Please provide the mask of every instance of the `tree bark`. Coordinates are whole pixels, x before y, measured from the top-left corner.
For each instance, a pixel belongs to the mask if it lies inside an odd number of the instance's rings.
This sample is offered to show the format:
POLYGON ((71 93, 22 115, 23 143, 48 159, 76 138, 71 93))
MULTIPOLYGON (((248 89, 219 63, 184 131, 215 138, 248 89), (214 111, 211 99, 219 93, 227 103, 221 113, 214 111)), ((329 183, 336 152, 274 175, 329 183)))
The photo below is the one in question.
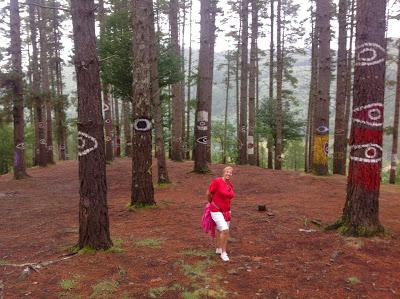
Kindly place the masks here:
POLYGON ((191 95, 192 73, 192 7, 192 0, 190 1, 189 32, 189 49, 188 66, 187 87, 187 101, 186 128, 186 159, 190 161, 190 127, 191 99, 191 95))
POLYGON ((258 27, 258 7, 257 0, 251 0, 252 12, 252 21, 251 42, 250 61, 249 84, 249 123, 247 141, 247 149, 248 161, 250 165, 256 165, 255 144, 255 121, 256 113, 255 115, 256 85, 257 57, 258 48, 257 50, 258 27))
MULTIPOLYGON (((238 156, 240 152, 240 67, 241 45, 241 35, 242 21, 240 17, 239 18, 239 25, 237 41, 236 62, 235 76, 236 96, 236 121, 237 141, 237 150, 238 156)), ((240 10, 239 14, 240 16, 241 12, 240 10)))
POLYGON ((231 53, 229 50, 227 53, 227 67, 226 86, 225 104, 224 119, 224 139, 222 144, 223 146, 223 155, 222 159, 223 165, 227 163, 226 155, 227 137, 227 129, 228 109, 228 104, 229 96, 230 82, 231 62, 231 53))
POLYGON ((357 4, 356 57, 353 91, 354 95, 350 143, 351 147, 346 201, 341 222, 341 230, 344 234, 359 236, 369 236, 382 232, 383 228, 379 220, 379 195, 381 176, 384 103, 385 75, 385 65, 386 53, 385 49, 386 11, 386 1, 374 1, 360 0, 357 4))
MULTIPOLYGON (((182 155, 183 151, 182 128, 182 115, 183 99, 181 81, 172 84, 172 125, 171 138, 172 144, 171 159, 175 161, 183 161, 183 157, 182 155)), ((177 58, 181 59, 181 55, 178 37, 178 0, 170 0, 169 16, 171 35, 171 44, 173 48, 173 52, 177 58)))
MULTIPOLYGON (((48 51, 47 30, 47 26, 48 16, 46 8, 40 8, 40 21, 39 25, 40 41, 40 60, 41 78, 42 88, 41 88, 43 100, 43 104, 46 109, 45 113, 46 125, 46 155, 47 163, 54 164, 53 149, 52 124, 52 105, 50 89, 49 76, 48 51)), ((44 0, 41 0, 41 4, 44 5, 46 4, 44 0)))
POLYGON ((248 95, 248 4, 248 0, 243 0, 242 3, 241 18, 242 22, 241 57, 241 75, 240 98, 240 127, 239 142, 240 146, 239 157, 239 164, 243 165, 247 163, 247 135, 248 131, 247 124, 247 107, 248 103, 247 99, 248 95))
POLYGON ((316 13, 316 26, 319 44, 318 51, 318 95, 319 97, 315 104, 314 116, 313 161, 313 170, 316 175, 328 175, 328 160, 329 138, 329 94, 331 75, 330 38, 330 20, 331 2, 328 0, 317 0, 316 13))
POLYGON ((276 78, 277 84, 276 110, 276 127, 275 150, 275 170, 281 170, 282 166, 282 158, 283 132, 283 120, 282 97, 283 75, 283 62, 282 45, 283 41, 282 36, 282 20, 281 16, 282 10, 282 0, 277 0, 277 74, 276 78))
POLYGON ((125 149, 125 156, 127 157, 131 157, 132 155, 132 140, 131 127, 130 116, 131 114, 130 109, 131 103, 128 98, 123 101, 123 125, 124 129, 125 149))
POLYGON ((194 171, 198 173, 205 173, 209 171, 207 163, 207 149, 210 145, 208 138, 210 128, 209 117, 210 110, 208 98, 207 97, 211 95, 209 91, 212 86, 212 68, 213 64, 210 63, 210 59, 213 59, 213 45, 214 39, 213 35, 215 24, 213 24, 213 12, 212 10, 214 6, 211 2, 215 0, 201 0, 201 8, 200 13, 201 17, 200 26, 200 46, 198 72, 197 95, 197 104, 195 118, 195 146, 194 157, 195 155, 194 171))
POLYGON ((14 177, 16 179, 22 179, 27 176, 25 162, 24 124, 24 116, 23 93, 23 83, 21 43, 21 24, 19 12, 19 5, 18 0, 10 0, 10 39, 11 37, 10 47, 13 77, 13 112, 14 134, 14 159, 13 163, 14 177))
POLYGON ((121 129, 120 122, 119 103, 117 97, 114 97, 114 105, 115 127, 115 145, 114 156, 116 157, 120 157, 121 155, 121 129))
POLYGON ((389 183, 391 184, 395 184, 396 182, 397 157, 398 143, 399 118, 400 108, 400 42, 398 42, 399 51, 397 65, 397 84, 395 104, 394 117, 393 127, 392 144, 392 152, 391 163, 389 183))
POLYGON ((166 184, 170 183, 166 162, 164 140, 162 120, 162 114, 160 96, 161 91, 159 85, 158 60, 156 50, 156 40, 154 24, 154 14, 152 14, 153 19, 149 21, 151 26, 150 32, 151 36, 150 41, 151 42, 149 47, 151 55, 151 91, 153 107, 153 112, 155 131, 155 143, 156 149, 155 154, 157 159, 158 179, 158 184, 166 184))
POLYGON ((346 174, 346 156, 345 154, 347 137, 345 135, 345 121, 346 93, 347 71, 347 22, 346 18, 347 14, 348 6, 347 0, 339 0, 339 11, 338 15, 339 27, 338 48, 337 67, 337 76, 336 99, 335 129, 334 138, 334 150, 333 173, 344 175, 346 174))
POLYGON ((113 244, 110 237, 107 198, 106 167, 105 161, 103 121, 101 110, 101 98, 100 87, 99 64, 96 52, 95 19, 94 13, 96 8, 93 0, 71 0, 71 10, 73 26, 73 33, 75 48, 75 55, 74 59, 77 82, 78 106, 79 170, 80 192, 79 213, 79 249, 87 246, 97 250, 110 248, 113 244))
MULTIPOLYGON (((275 15, 274 10, 274 0, 271 0, 271 7, 270 28, 270 57, 269 68, 269 101, 274 101, 273 93, 274 79, 274 51, 275 53, 274 46, 274 19, 275 15)), ((267 168, 269 169, 273 169, 273 145, 272 138, 268 138, 267 143, 268 152, 267 155, 267 168)))
MULTIPOLYGON (((154 21, 152 1, 133 0, 133 26, 134 30, 133 45, 133 106, 132 111, 134 126, 132 141, 132 191, 131 202, 132 206, 155 205, 154 190, 152 179, 152 141, 151 118, 152 90, 152 57, 149 47, 154 46, 154 40, 152 37, 153 19, 154 21)), ((181 127, 181 122, 178 126, 181 127)))

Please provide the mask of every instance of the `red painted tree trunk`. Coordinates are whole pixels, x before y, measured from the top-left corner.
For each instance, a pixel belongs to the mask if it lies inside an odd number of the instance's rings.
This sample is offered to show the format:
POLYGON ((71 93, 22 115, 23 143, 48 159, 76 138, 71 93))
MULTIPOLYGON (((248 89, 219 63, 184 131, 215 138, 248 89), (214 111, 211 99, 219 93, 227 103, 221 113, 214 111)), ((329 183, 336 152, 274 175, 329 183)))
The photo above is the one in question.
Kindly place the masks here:
POLYGON ((359 236, 366 236, 373 235, 382 231, 382 227, 379 220, 379 196, 382 162, 382 145, 384 113, 385 63, 386 53, 385 49, 386 9, 386 1, 382 0, 377 1, 359 0, 357 4, 356 57, 353 91, 354 90, 352 121, 350 144, 351 148, 346 201, 342 218, 342 231, 347 234, 359 236))

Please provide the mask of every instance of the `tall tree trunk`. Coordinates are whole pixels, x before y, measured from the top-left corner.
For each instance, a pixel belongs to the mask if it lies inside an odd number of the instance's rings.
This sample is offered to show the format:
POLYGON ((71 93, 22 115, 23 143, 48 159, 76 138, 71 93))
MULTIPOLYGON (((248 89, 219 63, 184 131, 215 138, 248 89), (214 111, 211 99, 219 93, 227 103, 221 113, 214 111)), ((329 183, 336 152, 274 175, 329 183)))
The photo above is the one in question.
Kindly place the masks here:
MULTIPOLYGON (((102 83, 102 87, 103 101, 102 108, 104 116, 105 122, 105 145, 106 161, 111 162, 114 156, 113 149, 113 126, 111 110, 110 96, 109 91, 111 87, 107 84, 102 83)), ((100 26, 100 35, 102 35, 104 31, 106 19, 106 15, 104 5, 104 0, 98 0, 99 8, 99 14, 98 14, 100 26)))
MULTIPOLYGON (((155 154, 157 159, 158 179, 158 184, 165 184, 170 183, 166 162, 164 142, 163 128, 162 121, 162 114, 160 97, 161 91, 159 85, 158 62, 156 47, 156 40, 154 24, 154 19, 150 21, 151 30, 150 32, 151 36, 150 40, 151 42, 149 47, 151 55, 151 80, 152 84, 151 87, 151 91, 153 107, 153 114, 155 130, 155 141, 156 149, 155 154)), ((150 15, 154 18, 154 14, 150 15)))
POLYGON ((239 164, 247 164, 247 110, 248 100, 247 102, 248 92, 248 5, 248 0, 243 0, 242 5, 241 16, 242 22, 241 57, 241 70, 240 103, 240 128, 239 141, 240 145, 239 158, 239 164))
POLYGON ((186 141, 185 118, 185 83, 186 79, 185 72, 185 42, 186 8, 187 10, 186 4, 186 0, 183 0, 181 3, 182 7, 183 17, 181 24, 181 43, 182 45, 180 51, 181 49, 181 66, 183 78, 181 84, 180 82, 181 89, 182 101, 181 105, 182 117, 182 131, 181 129, 182 135, 182 159, 185 159, 186 148, 188 145, 188 141, 186 141))
POLYGON ((201 0, 201 8, 200 13, 201 17, 200 26, 200 46, 198 72, 197 95, 197 104, 195 118, 195 146, 194 157, 195 155, 194 171, 200 173, 204 173, 208 172, 207 157, 207 149, 210 145, 210 141, 208 139, 208 134, 210 129, 209 116, 210 111, 209 102, 207 98, 210 94, 209 90, 212 88, 212 65, 210 62, 211 58, 214 39, 213 35, 215 24, 213 24, 213 12, 212 10, 214 6, 211 2, 215 0, 201 0))
POLYGON ((339 27, 337 67, 337 76, 336 99, 335 129, 334 138, 334 150, 333 173, 344 175, 346 174, 346 157, 345 153, 346 147, 347 136, 345 136, 345 119, 346 93, 347 71, 347 22, 346 18, 347 14, 348 6, 347 0, 339 0, 339 11, 338 15, 339 27))
POLYGON ((120 157, 121 155, 121 133, 120 120, 119 105, 118 98, 116 97, 114 97, 114 107, 115 114, 114 112, 115 120, 115 154, 114 152, 115 157, 120 157))
POLYGON ((190 2, 189 30, 190 31, 189 36, 189 51, 188 66, 187 87, 187 102, 186 129, 186 159, 190 161, 190 145, 189 147, 190 141, 190 114, 191 110, 190 105, 191 98, 192 70, 192 0, 190 2))
POLYGON ((353 76, 352 72, 353 58, 353 48, 354 32, 355 26, 354 22, 355 16, 355 4, 356 0, 348 0, 352 2, 351 4, 350 31, 350 37, 348 55, 347 67, 346 96, 346 100, 345 123, 345 136, 346 138, 344 155, 345 153, 345 161, 347 161, 347 148, 349 136, 350 117, 352 98, 352 80, 353 76))
POLYGON ((255 111, 256 89, 257 54, 258 50, 257 48, 258 28, 258 7, 257 0, 251 0, 252 12, 252 20, 251 43, 250 60, 249 83, 249 123, 247 141, 247 147, 248 161, 250 165, 256 165, 255 146, 255 111))
POLYGON ((33 165, 39 165, 41 155, 40 154, 40 150, 44 148, 40 144, 40 134, 43 130, 39 128, 39 117, 42 113, 38 113, 41 108, 40 87, 40 76, 38 60, 37 32, 37 25, 36 16, 37 9, 33 4, 33 0, 29 0, 29 18, 30 36, 32 48, 32 53, 31 57, 32 61, 31 65, 32 71, 32 99, 35 113, 34 114, 35 133, 34 154, 34 161, 33 165))
POLYGON ((208 104, 207 103, 208 109, 208 119, 209 129, 207 132, 207 139, 209 145, 206 150, 207 161, 211 164, 211 138, 212 124, 211 120, 212 112, 212 101, 213 83, 214 71, 213 73, 214 67, 214 53, 216 36, 215 34, 216 30, 215 21, 216 23, 217 4, 217 0, 211 0, 211 21, 209 29, 210 29, 211 42, 210 47, 208 58, 210 77, 210 84, 207 85, 207 92, 206 97, 208 104))
POLYGON ((21 179, 27 176, 26 172, 25 157, 24 128, 24 116, 23 93, 23 82, 21 44, 21 24, 19 12, 19 5, 18 0, 10 0, 10 36, 11 40, 10 47, 12 66, 14 76, 13 89, 13 100, 14 104, 13 109, 14 137, 14 159, 13 163, 14 177, 16 179, 21 179))
POLYGON ((237 144, 237 152, 239 156, 240 151, 240 98, 240 67, 241 45, 241 35, 242 21, 240 16, 241 12, 239 14, 239 25, 237 42, 236 61, 235 75, 236 97, 236 122, 237 144))
POLYGON ((228 50, 227 57, 227 68, 226 87, 225 105, 224 122, 224 139, 222 144, 223 146, 223 157, 222 161, 225 165, 227 162, 226 156, 227 138, 227 128, 228 108, 229 92, 230 86, 230 82, 231 62, 231 54, 228 50))
POLYGON ((379 219, 379 195, 381 176, 384 103, 386 45, 385 40, 386 18, 386 1, 374 1, 360 0, 357 5, 356 60, 355 66, 354 95, 350 143, 351 147, 346 201, 341 221, 342 227, 341 231, 346 234, 358 236, 368 236, 383 232, 379 219))
POLYGON ((152 1, 133 0, 133 27, 134 25, 133 50, 133 114, 134 128, 132 142, 132 190, 131 205, 151 205, 155 204, 154 195, 154 189, 152 179, 152 132, 151 128, 152 70, 152 57, 149 47, 154 47, 155 43, 152 32, 154 18, 152 1))
POLYGON ((400 42, 398 42, 399 52, 397 64, 397 84, 395 104, 394 117, 393 127, 392 146, 392 152, 391 161, 390 176, 389 181, 391 184, 395 184, 396 180, 397 157, 398 143, 399 118, 400 108, 400 42))
MULTIPOLYGON (((40 65, 41 71, 42 95, 44 103, 43 103, 46 108, 45 114, 46 124, 46 153, 47 163, 54 164, 53 151, 52 124, 52 107, 50 90, 49 75, 48 52, 47 29, 48 14, 46 8, 40 8, 40 21, 39 25, 40 41, 40 65)), ((41 5, 45 7, 46 2, 43 0, 41 0, 41 5)))
POLYGON ((318 92, 319 98, 316 102, 315 106, 314 121, 313 160, 313 170, 316 175, 328 175, 328 160, 329 138, 329 94, 331 75, 331 71, 330 67, 331 63, 330 52, 330 20, 331 2, 328 0, 317 0, 316 15, 316 26, 319 44, 318 51, 318 92))
POLYGON ((315 103, 316 103, 318 95, 318 90, 317 92, 318 85, 317 81, 318 77, 318 42, 316 29, 315 18, 315 13, 312 5, 310 9, 311 11, 311 24, 312 28, 311 37, 311 76, 309 92, 309 101, 308 106, 307 119, 305 156, 305 172, 309 172, 312 170, 312 166, 313 154, 313 134, 314 130, 313 128, 315 103))
MULTIPOLYGON (((173 84, 172 87, 172 130, 171 134, 172 144, 171 159, 175 161, 183 161, 182 153, 183 149, 182 130, 182 107, 183 99, 181 81, 173 84)), ((181 59, 181 55, 178 37, 178 0, 170 0, 169 16, 171 35, 171 43, 173 50, 174 55, 180 59, 181 59)))
POLYGON ((282 167, 282 158, 283 132, 283 121, 282 96, 283 74, 283 62, 282 45, 283 41, 282 34, 282 21, 281 17, 282 7, 282 0, 277 0, 277 75, 276 79, 277 83, 276 113, 276 128, 275 151, 275 169, 280 170, 282 167))
POLYGON ((101 101, 99 67, 96 51, 95 20, 94 14, 96 7, 93 0, 71 0, 71 9, 75 50, 74 62, 76 71, 78 102, 79 174, 80 185, 79 220, 79 248, 87 246, 96 249, 108 249, 113 245, 110 237, 107 198, 106 168, 104 148, 104 141, 103 120, 101 112, 101 101))
POLYGON ((260 141, 259 134, 257 131, 258 124, 257 120, 257 116, 259 111, 259 92, 260 94, 259 83, 260 76, 259 69, 259 59, 258 54, 259 56, 258 49, 258 41, 256 44, 257 49, 256 60, 256 115, 255 113, 256 121, 255 119, 256 127, 255 139, 256 139, 255 145, 256 165, 260 167, 260 152, 259 148, 260 146, 259 139, 260 141))
POLYGON ((125 149, 125 156, 127 157, 131 157, 132 155, 132 140, 130 116, 131 114, 130 110, 131 103, 128 98, 123 101, 123 125, 124 129, 125 149))
MULTIPOLYGON (((269 76, 269 101, 272 102, 274 101, 273 87, 274 85, 274 51, 275 53, 274 46, 274 19, 275 15, 274 10, 274 0, 271 0, 270 4, 271 4, 270 30, 270 49, 269 76)), ((268 152, 267 155, 267 168, 269 169, 273 169, 273 143, 272 138, 268 138, 267 143, 268 152)))

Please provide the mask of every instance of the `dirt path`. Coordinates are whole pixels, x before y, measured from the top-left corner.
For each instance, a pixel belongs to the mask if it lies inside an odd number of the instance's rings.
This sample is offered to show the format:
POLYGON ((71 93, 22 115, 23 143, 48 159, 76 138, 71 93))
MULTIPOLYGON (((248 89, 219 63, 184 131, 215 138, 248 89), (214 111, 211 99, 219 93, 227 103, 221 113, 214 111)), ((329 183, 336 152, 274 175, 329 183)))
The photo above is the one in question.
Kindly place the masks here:
POLYGON ((212 165, 213 175, 198 175, 191 173, 192 163, 168 163, 173 186, 155 189, 158 208, 128 211, 127 204, 130 199, 130 159, 119 159, 107 168, 108 177, 111 235, 117 245, 113 252, 104 252, 80 254, 68 260, 53 264, 30 275, 25 279, 18 279, 23 268, 10 267, 3 264, 46 261, 60 258, 78 239, 78 199, 77 161, 69 161, 43 169, 33 169, 29 172, 32 178, 22 181, 12 181, 10 176, 0 176, 0 295, 3 282, 4 298, 170 298, 283 298, 400 298, 400 186, 383 186, 381 194, 381 222, 393 232, 393 237, 366 239, 344 238, 335 233, 322 233, 310 221, 318 219, 325 223, 333 221, 340 215, 344 202, 345 178, 337 176, 321 178, 294 172, 280 172, 247 166, 234 166, 234 179, 235 195, 232 212, 233 218, 229 251, 231 262, 223 263, 214 253, 211 239, 200 231, 199 223, 205 200, 205 191, 211 179, 219 175, 224 165, 212 165), (257 204, 266 204, 275 216, 257 211, 257 204))

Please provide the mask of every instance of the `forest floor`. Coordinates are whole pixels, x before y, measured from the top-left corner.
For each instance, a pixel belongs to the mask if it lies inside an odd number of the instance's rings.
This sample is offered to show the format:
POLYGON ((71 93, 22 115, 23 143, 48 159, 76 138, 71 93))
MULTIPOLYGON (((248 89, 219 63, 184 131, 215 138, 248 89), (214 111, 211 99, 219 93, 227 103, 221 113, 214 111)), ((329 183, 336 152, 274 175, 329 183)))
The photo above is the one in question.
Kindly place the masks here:
POLYGON ((60 261, 78 240, 78 174, 76 161, 62 162, 44 169, 34 168, 29 170, 31 178, 21 181, 13 181, 10 175, 0 176, 0 297, 9 298, 400 298, 400 186, 382 185, 380 201, 380 218, 385 227, 392 232, 391 236, 367 239, 346 238, 334 232, 322 232, 313 222, 331 223, 340 216, 344 204, 346 178, 339 176, 319 177, 297 172, 267 170, 249 166, 235 166, 233 180, 236 195, 233 202, 231 232, 229 247, 230 262, 223 262, 215 255, 212 239, 200 230, 200 220, 206 200, 205 191, 212 178, 220 175, 223 165, 211 165, 212 173, 208 175, 192 174, 192 162, 168 163, 172 185, 156 187, 157 208, 129 211, 131 164, 130 159, 118 159, 107 167, 108 195, 111 234, 115 247, 109 252, 81 253, 60 261), (38 263, 36 262, 57 261, 27 275, 22 274, 24 267, 11 266, 7 264, 38 263), (268 208, 268 212, 258 212, 257 206, 264 203, 268 208))

